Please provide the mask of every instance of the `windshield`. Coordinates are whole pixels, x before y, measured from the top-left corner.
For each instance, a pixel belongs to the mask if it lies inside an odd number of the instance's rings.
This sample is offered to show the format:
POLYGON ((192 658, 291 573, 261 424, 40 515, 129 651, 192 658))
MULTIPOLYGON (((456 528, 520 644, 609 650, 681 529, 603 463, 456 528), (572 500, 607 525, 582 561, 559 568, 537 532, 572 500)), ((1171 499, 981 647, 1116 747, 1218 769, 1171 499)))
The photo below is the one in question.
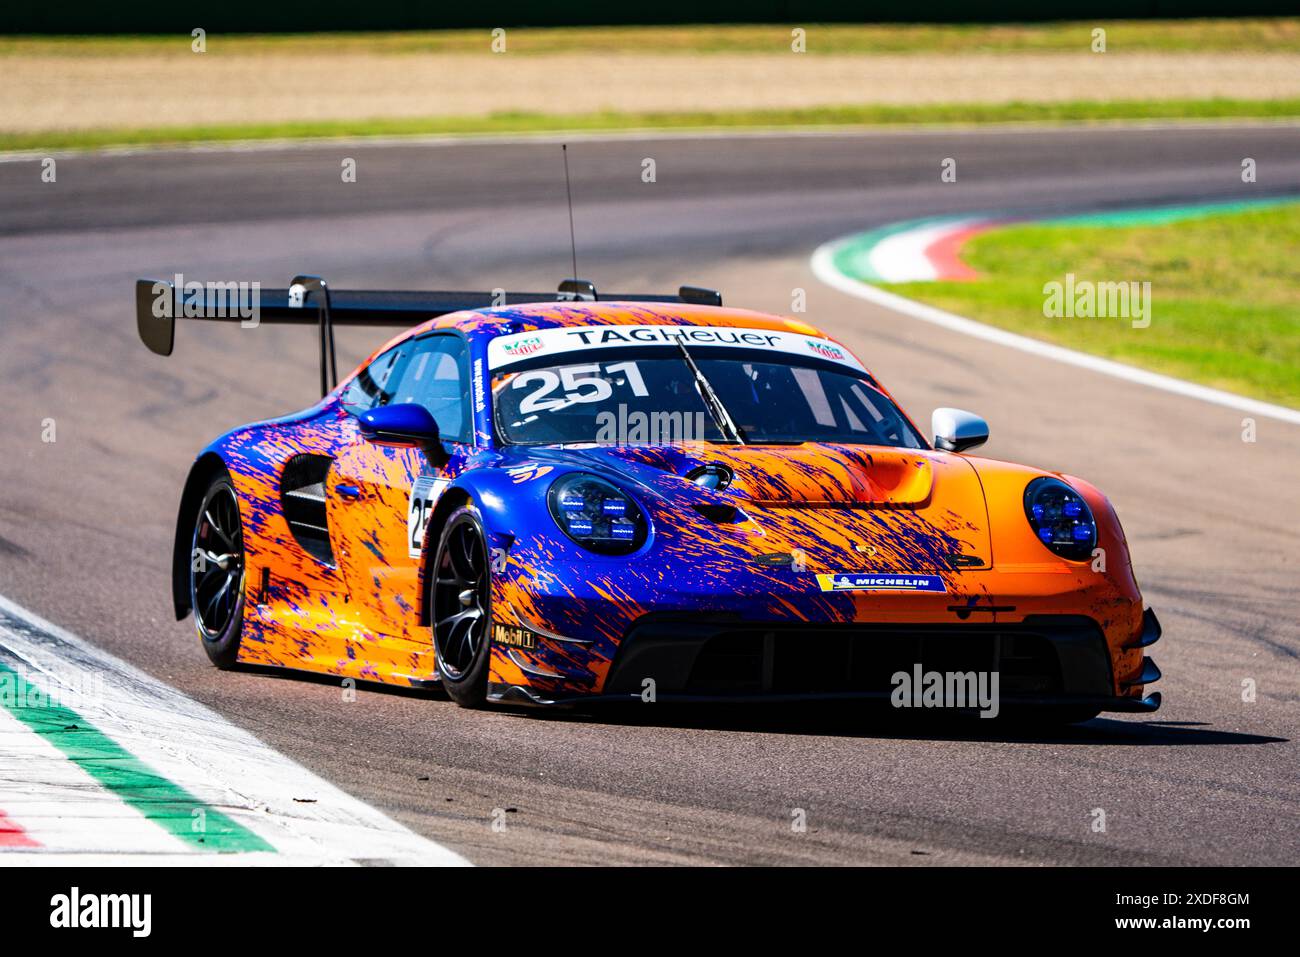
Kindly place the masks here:
MULTIPOLYGON (((602 350, 578 363, 536 364, 496 371, 492 383, 497 431, 505 443, 528 445, 583 443, 634 445, 728 440, 708 406, 694 372, 683 355, 661 349, 602 350)), ((742 350, 690 349, 695 362, 747 443, 786 444, 821 442, 924 448, 923 440, 866 374, 838 365, 763 353, 752 356, 742 350)))

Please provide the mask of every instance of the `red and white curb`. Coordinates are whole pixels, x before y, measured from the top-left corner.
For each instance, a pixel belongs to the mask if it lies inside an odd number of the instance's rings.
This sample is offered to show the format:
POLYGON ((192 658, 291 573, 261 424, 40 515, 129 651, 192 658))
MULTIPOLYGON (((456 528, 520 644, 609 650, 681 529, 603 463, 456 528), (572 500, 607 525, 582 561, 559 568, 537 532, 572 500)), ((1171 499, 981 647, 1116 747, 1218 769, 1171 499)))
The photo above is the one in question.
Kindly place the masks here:
POLYGON ((349 795, 180 692, 0 596, 0 774, 0 865, 136 864, 243 865, 467 865, 467 860, 349 795))
POLYGON ((959 251, 964 244, 981 233, 1005 224, 1008 220, 983 217, 964 217, 917 222, 897 231, 887 232, 862 252, 866 262, 861 274, 883 282, 896 283, 923 281, 959 281, 977 278, 977 273, 959 258, 959 251))

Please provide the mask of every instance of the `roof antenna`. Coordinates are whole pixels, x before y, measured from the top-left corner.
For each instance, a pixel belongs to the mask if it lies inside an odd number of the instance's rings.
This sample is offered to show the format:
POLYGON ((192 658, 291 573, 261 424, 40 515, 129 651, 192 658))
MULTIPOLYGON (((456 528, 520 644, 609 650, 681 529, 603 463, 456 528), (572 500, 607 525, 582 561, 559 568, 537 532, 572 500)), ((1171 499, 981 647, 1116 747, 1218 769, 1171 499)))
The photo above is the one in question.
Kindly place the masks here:
POLYGON ((573 208, 571 186, 567 156, 567 143, 562 145, 562 151, 566 181, 566 191, 568 202, 568 210, 571 241, 572 263, 573 269, 572 276, 575 280, 578 276, 576 260, 576 242, 574 228, 573 208))

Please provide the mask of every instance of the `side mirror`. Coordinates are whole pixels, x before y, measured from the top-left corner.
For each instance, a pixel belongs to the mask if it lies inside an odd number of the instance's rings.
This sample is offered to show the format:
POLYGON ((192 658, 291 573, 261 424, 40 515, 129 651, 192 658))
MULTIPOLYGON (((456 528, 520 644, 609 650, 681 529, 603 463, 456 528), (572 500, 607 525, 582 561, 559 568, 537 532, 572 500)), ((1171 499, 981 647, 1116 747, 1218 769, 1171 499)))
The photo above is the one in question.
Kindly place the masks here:
POLYGON ((362 438, 379 445, 401 447, 440 448, 439 428, 432 414, 422 405, 414 403, 400 403, 375 408, 360 414, 359 421, 362 438))
POLYGON ((984 419, 972 413, 963 410, 945 407, 936 409, 932 414, 932 432, 934 436, 933 444, 939 449, 952 452, 961 452, 984 444, 989 438, 989 427, 984 419))

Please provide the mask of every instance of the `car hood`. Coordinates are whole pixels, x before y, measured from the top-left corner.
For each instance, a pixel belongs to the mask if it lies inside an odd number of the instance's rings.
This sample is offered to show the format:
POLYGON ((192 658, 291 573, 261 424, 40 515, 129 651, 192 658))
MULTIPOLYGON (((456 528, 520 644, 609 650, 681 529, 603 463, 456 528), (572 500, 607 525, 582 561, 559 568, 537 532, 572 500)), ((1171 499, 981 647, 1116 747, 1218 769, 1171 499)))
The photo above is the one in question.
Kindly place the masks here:
POLYGON ((591 470, 631 480, 656 495, 661 513, 708 512, 707 506, 740 508, 772 551, 797 548, 822 559, 817 563, 828 569, 879 568, 918 571, 952 568, 956 554, 970 567, 990 567, 992 562, 987 509, 978 473, 963 457, 938 451, 816 443, 783 446, 690 444, 673 446, 587 446, 530 450, 528 457, 539 464, 591 470), (686 476, 707 465, 723 465, 735 478, 723 493, 702 487, 686 476))

